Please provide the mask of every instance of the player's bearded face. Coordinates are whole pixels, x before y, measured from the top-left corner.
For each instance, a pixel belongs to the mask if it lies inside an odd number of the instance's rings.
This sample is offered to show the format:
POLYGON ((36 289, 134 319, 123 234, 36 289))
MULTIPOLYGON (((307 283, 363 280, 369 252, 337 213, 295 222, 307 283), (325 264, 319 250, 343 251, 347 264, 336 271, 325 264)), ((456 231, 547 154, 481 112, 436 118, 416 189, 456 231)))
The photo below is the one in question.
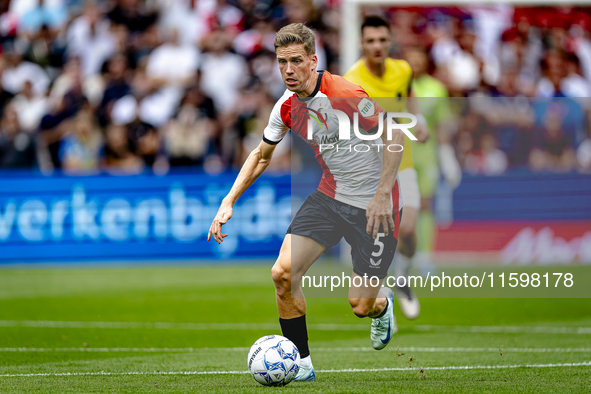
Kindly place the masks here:
POLYGON ((375 63, 381 63, 387 58, 391 45, 390 31, 385 26, 375 27, 368 26, 363 29, 362 36, 362 47, 364 55, 366 58, 375 63))
POLYGON ((278 64, 282 77, 284 83, 288 90, 297 93, 302 92, 308 89, 313 81, 311 77, 317 65, 317 59, 316 55, 308 55, 304 49, 303 44, 294 44, 284 47, 280 47, 276 49, 278 64))

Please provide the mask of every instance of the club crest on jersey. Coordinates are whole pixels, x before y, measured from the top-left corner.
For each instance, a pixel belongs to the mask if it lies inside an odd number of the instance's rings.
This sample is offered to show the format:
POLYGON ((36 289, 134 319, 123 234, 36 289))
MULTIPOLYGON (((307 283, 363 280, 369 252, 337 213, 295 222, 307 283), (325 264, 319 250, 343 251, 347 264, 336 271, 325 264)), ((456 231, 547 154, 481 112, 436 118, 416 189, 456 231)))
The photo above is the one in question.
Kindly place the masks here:
MULTIPOLYGON (((304 108, 309 112, 306 112, 306 116, 307 115, 312 119, 314 119, 320 128, 321 129, 322 129, 322 125, 323 123, 324 125, 326 130, 328 131, 328 126, 325 119, 324 118, 320 112, 323 109, 315 110, 314 109, 307 107, 304 108), (322 123, 321 122, 320 120, 322 120, 322 123)), ((311 139, 313 138, 308 138, 311 139)))

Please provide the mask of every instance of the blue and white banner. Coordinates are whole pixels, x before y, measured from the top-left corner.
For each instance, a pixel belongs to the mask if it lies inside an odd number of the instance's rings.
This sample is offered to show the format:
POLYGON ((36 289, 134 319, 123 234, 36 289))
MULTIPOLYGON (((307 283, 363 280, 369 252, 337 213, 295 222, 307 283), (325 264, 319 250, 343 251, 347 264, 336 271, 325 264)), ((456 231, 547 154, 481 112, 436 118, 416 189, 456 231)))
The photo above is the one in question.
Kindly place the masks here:
MULTIPOLYGON (((164 175, 146 174, 131 176, 119 176, 104 174, 92 176, 43 175, 33 171, 14 171, 0 172, 0 263, 76 262, 91 261, 173 260, 184 259, 220 260, 276 257, 295 209, 318 184, 318 173, 303 172, 293 176, 265 174, 241 197, 234 208, 233 217, 223 228, 229 235, 221 245, 206 240, 209 227, 222 199, 230 189, 237 174, 232 172, 214 176, 195 171, 177 170, 164 175)), ((528 171, 514 171, 502 176, 465 176, 460 186, 445 199, 439 194, 437 206, 448 200, 449 223, 477 223, 489 232, 491 222, 497 220, 580 221, 587 222, 591 217, 591 177, 587 174, 535 174, 528 171)))
POLYGON ((202 173, 175 172, 162 176, 151 174, 132 176, 116 176, 104 174, 93 176, 42 175, 35 172, 0 172, 0 263, 154 260, 163 259, 199 259, 265 257, 276 256, 291 218, 291 179, 290 175, 274 176, 263 176, 241 197, 234 210, 234 216, 224 228, 229 235, 221 245, 206 241, 208 229, 222 199, 228 193, 237 173, 210 176, 202 173))

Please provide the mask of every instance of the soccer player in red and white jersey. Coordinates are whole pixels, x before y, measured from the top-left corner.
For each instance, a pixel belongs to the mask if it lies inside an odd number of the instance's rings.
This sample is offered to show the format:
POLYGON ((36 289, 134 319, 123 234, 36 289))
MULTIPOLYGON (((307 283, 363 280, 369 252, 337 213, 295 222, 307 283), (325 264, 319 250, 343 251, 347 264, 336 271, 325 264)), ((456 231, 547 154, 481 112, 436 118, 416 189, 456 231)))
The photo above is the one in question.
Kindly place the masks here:
POLYGON ((209 230, 208 241, 212 236, 219 244, 228 234, 222 233, 222 227, 232 216, 235 202, 269 165, 275 147, 290 129, 309 142, 324 172, 318 189, 309 196, 293 218, 272 271, 277 303, 283 335, 294 342, 300 351, 302 365, 295 380, 310 381, 316 380, 310 356, 305 315, 306 303, 301 286, 301 279, 308 269, 326 250, 335 245, 344 237, 352 247, 353 270, 351 283, 357 283, 355 277, 378 277, 377 287, 364 280, 362 286, 351 286, 349 290, 349 302, 356 316, 372 318, 370 339, 374 348, 380 350, 388 344, 393 334, 394 323, 392 290, 381 286, 396 251, 401 204, 397 179, 397 172, 401 161, 404 132, 394 129, 390 137, 368 144, 353 131, 349 140, 339 140, 339 120, 326 109, 338 110, 348 115, 357 112, 358 125, 370 135, 386 123, 384 110, 375 104, 361 87, 328 72, 316 70, 315 39, 314 33, 302 23, 287 25, 277 33, 274 44, 280 71, 287 90, 273 109, 261 143, 249 155, 228 195, 224 198, 209 230), (314 139, 307 139, 307 116, 302 116, 304 109, 323 119, 314 128, 314 139), (367 148, 358 153, 350 147, 364 144, 367 148), (321 145, 319 141, 330 141, 330 145, 321 145))

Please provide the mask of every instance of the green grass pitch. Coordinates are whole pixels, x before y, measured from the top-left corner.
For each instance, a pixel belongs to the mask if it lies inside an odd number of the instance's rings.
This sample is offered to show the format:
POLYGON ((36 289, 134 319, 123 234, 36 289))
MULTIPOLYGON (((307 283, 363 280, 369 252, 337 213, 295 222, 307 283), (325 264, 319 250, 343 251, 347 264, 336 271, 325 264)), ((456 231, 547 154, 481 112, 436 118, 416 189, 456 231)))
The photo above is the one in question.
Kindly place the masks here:
POLYGON ((317 381, 313 383, 294 382, 283 388, 260 387, 245 371, 248 348, 260 336, 280 332, 269 266, 225 266, 219 267, 168 267, 25 269, 0 269, 0 393, 185 393, 190 392, 243 393, 247 392, 360 393, 404 392, 409 393, 485 392, 518 393, 591 393, 591 302, 587 299, 422 299, 422 315, 415 321, 407 321, 397 312, 399 332, 387 348, 379 352, 369 348, 369 320, 355 317, 345 299, 309 299, 307 316, 312 357, 317 373, 317 381))

